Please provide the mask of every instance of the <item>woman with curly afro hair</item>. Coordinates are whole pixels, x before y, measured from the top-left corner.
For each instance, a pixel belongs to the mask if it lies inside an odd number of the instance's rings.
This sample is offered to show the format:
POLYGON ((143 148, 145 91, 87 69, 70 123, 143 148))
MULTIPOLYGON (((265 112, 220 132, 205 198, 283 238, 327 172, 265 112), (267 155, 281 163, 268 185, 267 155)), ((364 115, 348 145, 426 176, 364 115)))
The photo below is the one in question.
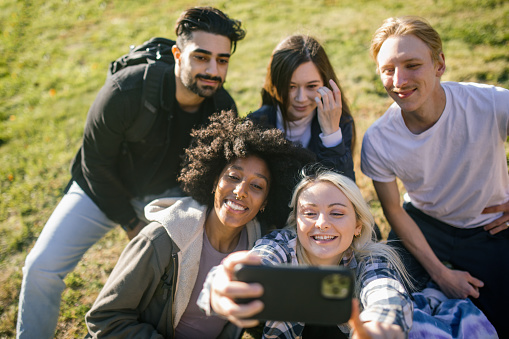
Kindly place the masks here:
POLYGON ((157 199, 145 208, 146 217, 151 221, 127 246, 86 318, 88 328, 92 337, 158 337, 173 338, 186 337, 215 338, 219 336, 227 338, 238 338, 242 329, 217 316, 206 316, 195 304, 209 269, 218 264, 230 253, 251 248, 256 240, 263 235, 260 224, 269 227, 282 227, 286 219, 292 189, 297 180, 299 171, 304 165, 314 161, 313 154, 287 140, 282 132, 276 129, 267 130, 238 118, 230 111, 212 116, 210 125, 192 133, 193 141, 186 153, 179 181, 188 197, 157 199))

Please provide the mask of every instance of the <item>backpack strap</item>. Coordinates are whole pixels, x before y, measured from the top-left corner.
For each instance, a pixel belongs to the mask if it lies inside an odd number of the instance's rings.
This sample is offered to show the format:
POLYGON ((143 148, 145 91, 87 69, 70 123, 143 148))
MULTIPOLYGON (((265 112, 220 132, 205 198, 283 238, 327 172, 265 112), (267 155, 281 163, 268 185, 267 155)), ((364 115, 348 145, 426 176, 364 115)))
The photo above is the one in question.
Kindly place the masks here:
POLYGON ((128 142, 139 142, 148 134, 156 118, 158 109, 160 106, 162 85, 165 72, 168 68, 168 64, 151 60, 147 60, 147 66, 146 66, 143 78, 143 85, 141 103, 140 112, 132 125, 125 133, 125 137, 128 142))
POLYGON ((175 62, 172 52, 172 47, 176 42, 167 38, 155 37, 138 46, 131 46, 130 52, 111 62, 108 73, 108 77, 128 67, 143 64, 147 64, 144 71, 141 104, 138 116, 131 126, 125 133, 125 140, 128 142, 138 142, 143 140, 150 130, 156 118, 158 109, 161 105, 161 91, 165 70, 169 67, 173 66, 175 62))

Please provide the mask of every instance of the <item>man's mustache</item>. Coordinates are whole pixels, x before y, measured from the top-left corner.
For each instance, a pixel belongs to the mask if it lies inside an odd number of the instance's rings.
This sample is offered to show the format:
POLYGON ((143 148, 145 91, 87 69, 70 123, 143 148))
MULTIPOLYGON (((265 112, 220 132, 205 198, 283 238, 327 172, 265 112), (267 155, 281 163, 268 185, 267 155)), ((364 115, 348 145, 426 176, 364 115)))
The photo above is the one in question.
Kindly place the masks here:
POLYGON ((216 81, 222 83, 222 78, 218 76, 212 76, 204 74, 199 74, 194 77, 199 78, 206 80, 216 81))

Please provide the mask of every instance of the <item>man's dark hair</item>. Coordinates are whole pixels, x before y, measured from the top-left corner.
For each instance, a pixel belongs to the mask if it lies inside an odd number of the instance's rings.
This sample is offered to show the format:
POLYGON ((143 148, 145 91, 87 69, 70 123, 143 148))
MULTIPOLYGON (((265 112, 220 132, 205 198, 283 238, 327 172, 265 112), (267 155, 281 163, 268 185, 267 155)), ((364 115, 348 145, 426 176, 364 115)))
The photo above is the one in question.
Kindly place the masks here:
POLYGON ((300 169, 305 165, 315 161, 314 154, 304 148, 297 146, 285 139, 283 132, 277 129, 264 129, 248 120, 239 118, 230 110, 211 116, 209 125, 199 130, 195 130, 190 134, 194 137, 192 145, 186 150, 183 166, 179 179, 184 192, 199 202, 211 208, 214 202, 214 196, 212 192, 221 173, 228 164, 239 158, 245 158, 254 155, 264 160, 270 172, 269 191, 265 211, 256 217, 270 227, 283 227, 289 214, 289 204, 293 188, 297 182, 300 169))
POLYGON ((177 38, 177 46, 181 51, 185 45, 192 37, 192 33, 195 31, 202 31, 213 34, 221 35, 229 38, 231 42, 232 53, 234 53, 236 49, 236 43, 244 38, 246 34, 245 30, 241 28, 241 22, 230 18, 220 10, 212 7, 195 7, 187 10, 182 13, 176 22, 175 31, 177 38))

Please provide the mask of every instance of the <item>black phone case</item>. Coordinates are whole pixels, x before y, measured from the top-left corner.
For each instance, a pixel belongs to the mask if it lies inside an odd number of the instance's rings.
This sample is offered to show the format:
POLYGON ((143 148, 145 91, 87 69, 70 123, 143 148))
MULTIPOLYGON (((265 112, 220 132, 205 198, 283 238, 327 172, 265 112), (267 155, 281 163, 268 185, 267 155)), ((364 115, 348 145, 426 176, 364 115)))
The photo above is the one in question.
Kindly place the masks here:
MULTIPOLYGON (((351 270, 343 267, 317 267, 284 265, 264 266, 244 265, 240 264, 235 267, 234 279, 250 283, 257 282, 264 286, 264 295, 259 299, 266 305, 261 312, 253 317, 262 321, 271 320, 298 322, 303 322, 307 324, 326 325, 342 324, 349 320, 351 312, 352 297, 354 280, 351 270)), ((254 299, 237 300, 238 304, 248 302, 254 299)))

